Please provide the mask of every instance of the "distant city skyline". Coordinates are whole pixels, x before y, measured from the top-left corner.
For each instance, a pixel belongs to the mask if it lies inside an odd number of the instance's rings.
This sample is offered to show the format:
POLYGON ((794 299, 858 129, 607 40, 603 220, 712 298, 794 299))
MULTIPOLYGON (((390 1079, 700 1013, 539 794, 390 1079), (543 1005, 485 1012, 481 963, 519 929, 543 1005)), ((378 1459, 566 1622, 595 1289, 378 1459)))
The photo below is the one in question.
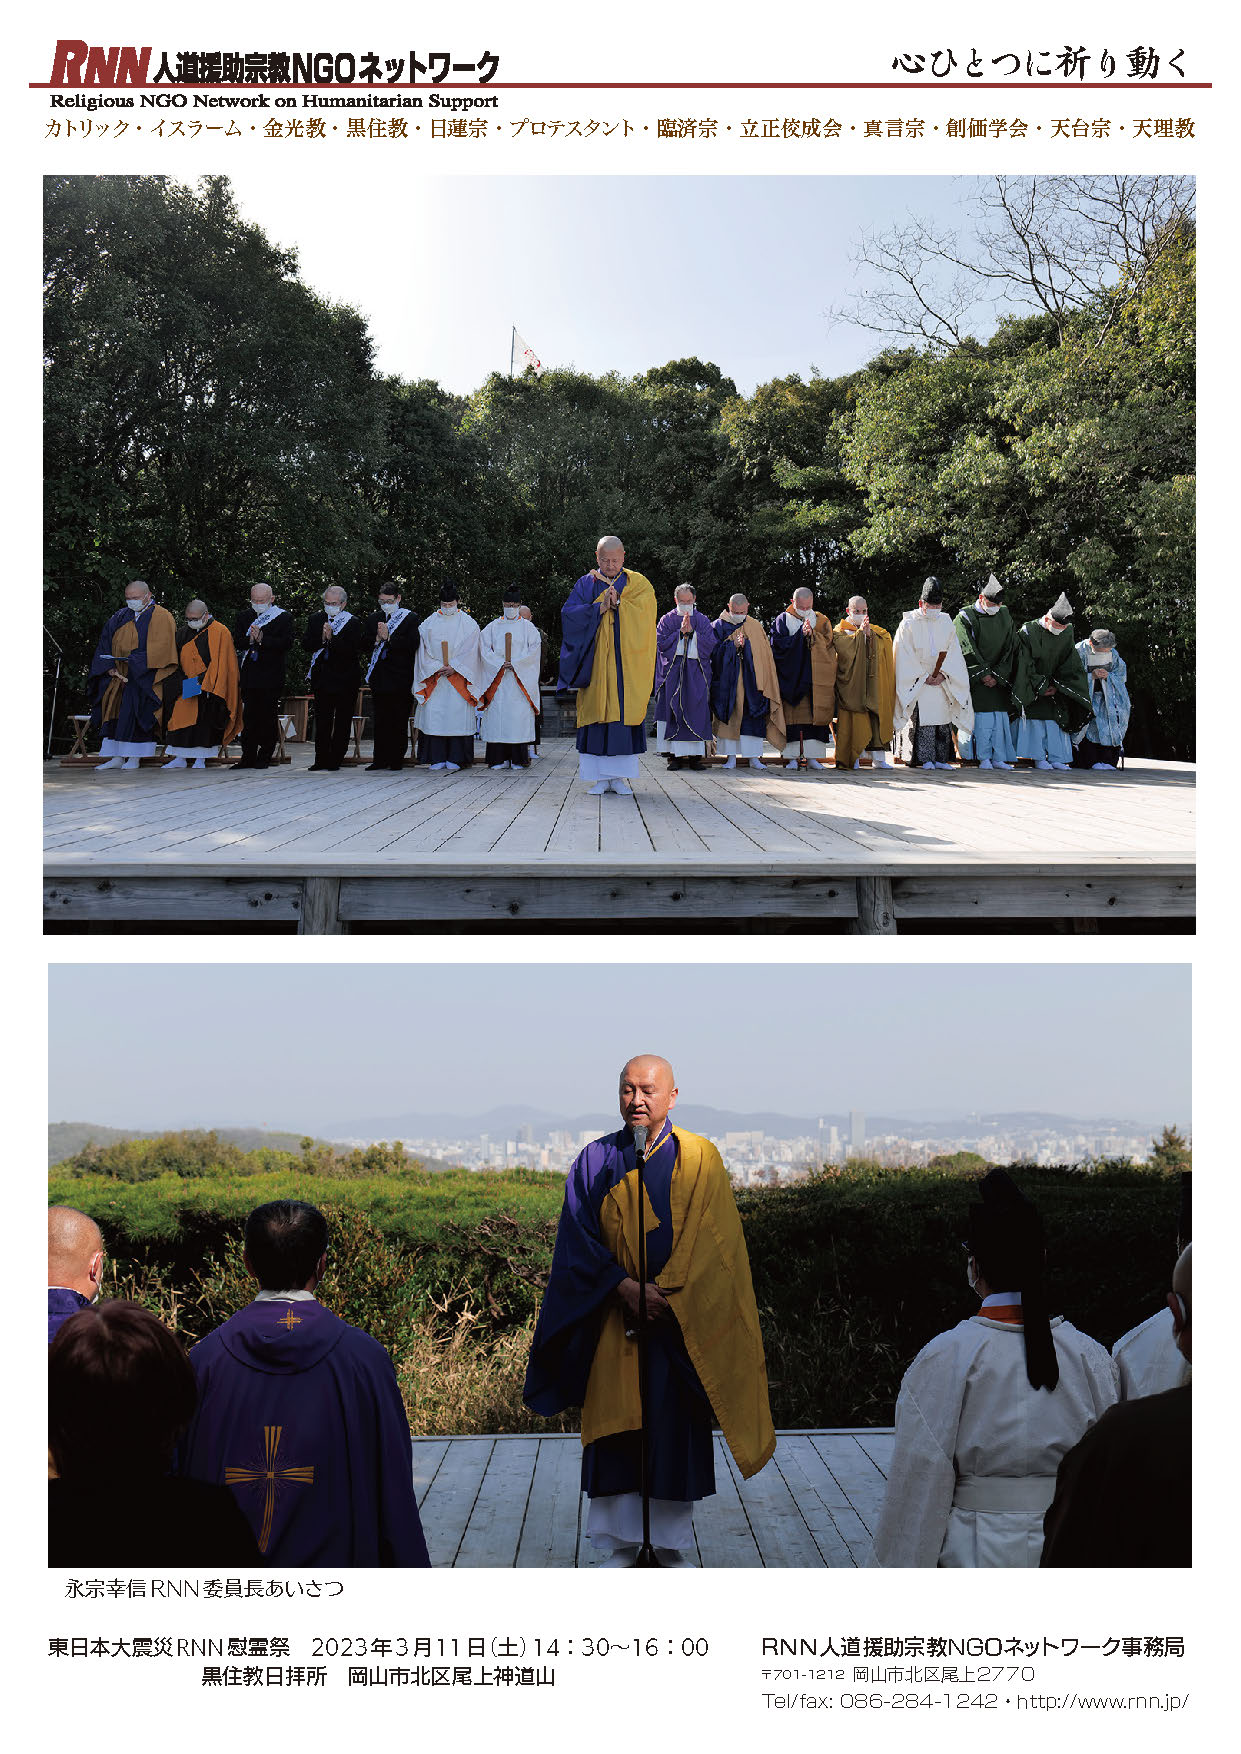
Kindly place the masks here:
POLYGON ((1190 977, 1185 964, 858 964, 780 963, 500 963, 463 957, 459 963, 159 964, 146 1047, 120 1069, 82 1020, 111 1015, 125 986, 152 978, 131 964, 53 964, 49 970, 49 1117, 133 1128, 257 1126, 320 1134, 348 1117, 370 1115, 380 1131, 386 1118, 436 1112, 477 1117, 502 1104, 522 1104, 547 1114, 613 1113, 619 1066, 633 1052, 660 1052, 674 1063, 683 1104, 810 1118, 849 1111, 924 1119, 1034 1111, 1081 1118, 1120 1116, 1146 1126, 1188 1122, 1190 1112, 1190 977), (182 992, 193 996, 194 1043, 169 1046, 158 1026, 159 1008, 182 992))

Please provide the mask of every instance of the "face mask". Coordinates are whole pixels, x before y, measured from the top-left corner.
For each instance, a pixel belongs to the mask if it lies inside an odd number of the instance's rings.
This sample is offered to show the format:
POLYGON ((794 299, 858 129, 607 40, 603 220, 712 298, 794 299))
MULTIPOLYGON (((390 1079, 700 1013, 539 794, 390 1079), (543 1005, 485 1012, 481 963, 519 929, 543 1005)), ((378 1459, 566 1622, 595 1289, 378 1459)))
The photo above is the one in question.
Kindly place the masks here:
POLYGON ((398 603, 392 602, 385 602, 381 600, 378 605, 381 615, 386 617, 399 607, 398 603))
POLYGON ((325 611, 330 618, 334 618, 343 612, 344 608, 343 604, 329 603, 325 601, 323 606, 325 611))
POLYGON ((979 599, 976 605, 980 613, 987 615, 996 615, 999 611, 1000 605, 979 599))
POLYGON ((688 603, 678 602, 676 606, 677 611, 682 617, 693 614, 695 606, 693 603, 688 603))
POLYGON ((196 632, 201 631, 207 624, 207 618, 189 619, 188 624, 189 628, 196 632))
POLYGON ((508 606, 503 607, 503 619, 511 621, 520 618, 520 612, 519 608, 508 606))
POLYGON ((257 616, 261 614, 272 605, 262 602, 255 602, 252 600, 250 604, 253 613, 257 616))
POLYGON ((136 615, 140 614, 146 606, 145 600, 134 600, 126 598, 126 608, 136 615))
POLYGON ((459 611, 455 605, 451 607, 441 607, 438 613, 447 618, 455 617, 459 611))
POLYGON ((847 618, 848 622, 853 626, 859 628, 865 625, 867 618, 865 614, 851 612, 847 618))

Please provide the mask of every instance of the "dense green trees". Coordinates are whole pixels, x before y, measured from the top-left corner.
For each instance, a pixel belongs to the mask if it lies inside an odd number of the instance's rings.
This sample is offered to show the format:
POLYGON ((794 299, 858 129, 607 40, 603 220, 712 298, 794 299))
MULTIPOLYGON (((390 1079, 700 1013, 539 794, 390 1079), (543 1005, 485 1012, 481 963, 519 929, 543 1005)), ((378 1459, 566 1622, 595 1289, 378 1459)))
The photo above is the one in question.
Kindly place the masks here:
POLYGON ((1063 587, 1077 608, 1077 626, 1111 625, 1130 668, 1133 751, 1188 758, 1193 754, 1194 381, 1194 235, 1189 219, 1128 237, 1107 290, 1003 323, 987 344, 952 332, 878 354, 864 370, 836 379, 792 374, 742 396, 716 365, 689 357, 629 379, 560 370, 489 379, 470 397, 377 375, 363 318, 319 298, 297 279, 297 260, 240 219, 224 178, 205 179, 194 191, 161 178, 55 178, 47 180, 45 489, 47 624, 68 655, 59 716, 71 710, 96 633, 130 577, 144 576, 174 612, 195 592, 230 616, 254 578, 268 579, 288 607, 308 608, 329 581, 369 594, 382 578, 397 577, 420 612, 451 579, 474 608, 490 614, 502 583, 517 583, 555 651, 559 604, 604 531, 617 531, 663 597, 688 578, 714 613, 738 585, 768 617, 803 583, 817 588, 833 616, 860 590, 877 621, 891 626, 929 571, 941 576, 954 609, 991 569, 1005 581, 1016 616, 1040 615, 1063 587))

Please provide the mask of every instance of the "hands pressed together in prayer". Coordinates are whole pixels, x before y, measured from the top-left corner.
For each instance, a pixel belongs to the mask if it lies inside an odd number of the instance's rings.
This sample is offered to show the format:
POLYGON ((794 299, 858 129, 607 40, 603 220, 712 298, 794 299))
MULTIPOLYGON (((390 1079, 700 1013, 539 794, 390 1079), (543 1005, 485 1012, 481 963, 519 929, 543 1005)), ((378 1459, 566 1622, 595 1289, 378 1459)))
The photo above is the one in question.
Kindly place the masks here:
POLYGON ((997 685, 997 680, 994 675, 988 673, 981 678, 984 685, 989 688, 995 688, 997 685))
MULTIPOLYGON (((640 1291, 638 1281, 628 1276, 617 1286, 617 1293, 629 1324, 638 1321, 640 1291)), ((646 1294, 645 1301, 647 1318, 658 1321, 672 1319, 672 1308, 668 1300, 654 1283, 648 1282, 645 1288, 646 1294)))
POLYGON ((331 642, 331 627, 330 622, 325 620, 322 638, 322 643, 326 644, 331 642))
POLYGON ((746 642, 746 636, 743 630, 740 629, 731 636, 732 641, 739 651, 742 649, 746 642))
POLYGON ((376 632, 376 636, 379 641, 386 641, 388 634, 388 626, 386 620, 381 618, 377 623, 376 632))
POLYGON ((263 631, 256 623, 252 623, 248 631, 248 636, 252 644, 258 645, 262 643, 263 631))
POLYGON ((598 601, 601 614, 606 611, 617 607, 619 600, 619 595, 614 585, 605 579, 596 571, 594 575, 598 581, 605 585, 605 589, 598 601))

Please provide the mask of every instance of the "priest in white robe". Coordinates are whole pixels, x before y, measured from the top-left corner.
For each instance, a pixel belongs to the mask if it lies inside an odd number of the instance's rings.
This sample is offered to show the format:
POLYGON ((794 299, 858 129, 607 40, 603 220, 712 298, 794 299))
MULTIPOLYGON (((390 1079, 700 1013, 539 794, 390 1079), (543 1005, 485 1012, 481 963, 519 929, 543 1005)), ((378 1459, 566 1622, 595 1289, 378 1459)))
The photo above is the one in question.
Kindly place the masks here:
POLYGON ((953 729, 965 733, 973 732, 974 714, 969 676, 953 621, 942 611, 943 591, 938 579, 930 576, 923 585, 918 608, 904 613, 893 643, 896 690, 895 727, 897 734, 910 731, 910 765, 931 769, 951 769, 954 765, 953 729))
POLYGON ((446 586, 441 593, 440 607, 419 625, 419 646, 414 678, 415 722, 418 733, 418 761, 437 771, 457 771, 472 764, 478 699, 482 691, 480 660, 480 630, 476 621, 460 607, 456 588, 446 586))
POLYGON ((483 629, 480 638, 480 666, 482 729, 488 767, 495 771, 528 767, 534 742, 540 696, 541 637, 531 621, 522 618, 520 601, 514 591, 502 599, 502 614, 483 629))
POLYGON ((981 1183, 981 1202, 970 1208, 967 1273, 970 1285, 982 1302, 978 1314, 933 1339, 916 1357, 903 1378, 896 1411, 896 1436, 886 1493, 874 1540, 872 1564, 887 1568, 1034 1568, 1040 1563, 1044 1514, 1052 1501, 1059 1461, 1118 1398, 1118 1371, 1104 1347, 1061 1317, 1049 1318, 1043 1279, 1043 1232, 1037 1213, 1002 1170, 991 1170, 981 1183))

